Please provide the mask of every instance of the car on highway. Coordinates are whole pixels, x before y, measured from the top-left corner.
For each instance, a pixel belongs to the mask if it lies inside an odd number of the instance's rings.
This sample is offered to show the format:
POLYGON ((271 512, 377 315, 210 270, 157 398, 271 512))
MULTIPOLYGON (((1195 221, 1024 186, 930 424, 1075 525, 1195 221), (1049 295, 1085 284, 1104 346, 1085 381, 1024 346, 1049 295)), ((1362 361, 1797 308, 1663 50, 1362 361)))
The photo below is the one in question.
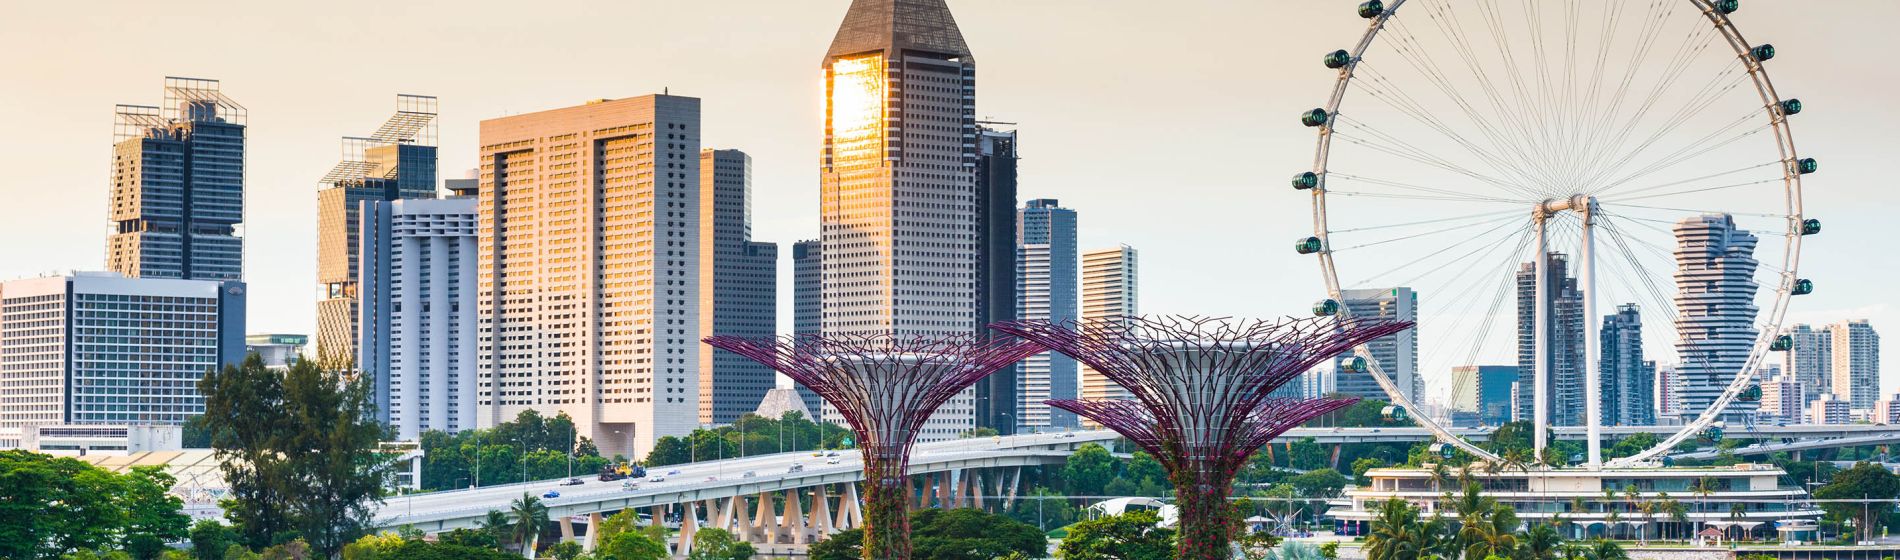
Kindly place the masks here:
POLYGON ((718 476, 707 476, 705 479, 706 482, 714 482, 718 480, 718 476))
POLYGON ((633 481, 627 481, 622 483, 621 488, 624 491, 632 491, 636 490, 640 488, 640 483, 633 481))
POLYGON ((826 455, 829 457, 837 457, 840 455, 838 451, 831 451, 826 455))
POLYGON ((741 476, 741 478, 752 478, 756 476, 755 471, 745 471, 741 476))
POLYGON ((814 457, 821 457, 825 454, 824 453, 823 451, 814 451, 812 455, 814 457))
POLYGON ((681 474, 681 471, 678 469, 671 469, 664 474, 671 476, 675 476, 681 474))
POLYGON ((647 482, 664 482, 666 479, 666 475, 662 474, 655 474, 647 478, 647 482))
POLYGON ((834 456, 827 458, 826 463, 832 465, 839 464, 841 460, 839 457, 834 456))
POLYGON ((794 463, 788 467, 787 473, 796 473, 804 471, 804 466, 802 464, 794 463))
POLYGON ((585 483, 579 478, 568 478, 559 485, 566 486, 573 486, 582 485, 585 483))
POLYGON ((562 495, 558 491, 550 490, 542 495, 542 498, 547 499, 553 499, 558 498, 562 495))
POLYGON ((1059 437, 1066 438, 1072 438, 1076 437, 1076 433, 1072 431, 1070 432, 1065 432, 1059 437))

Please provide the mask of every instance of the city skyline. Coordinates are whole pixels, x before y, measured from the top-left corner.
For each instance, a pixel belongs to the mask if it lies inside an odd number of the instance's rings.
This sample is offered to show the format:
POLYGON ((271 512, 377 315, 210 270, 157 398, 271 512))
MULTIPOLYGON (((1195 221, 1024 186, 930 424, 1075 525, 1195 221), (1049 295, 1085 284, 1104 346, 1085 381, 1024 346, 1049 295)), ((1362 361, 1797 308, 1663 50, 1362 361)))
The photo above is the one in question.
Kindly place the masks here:
MULTIPOLYGON (((315 276, 308 248, 315 246, 314 233, 292 237, 298 230, 314 232, 315 226, 309 219, 307 180, 313 173, 284 173, 284 161, 295 160, 289 167, 322 168, 334 162, 334 138, 360 127, 360 116, 385 111, 388 95, 404 91, 421 91, 444 96, 443 170, 466 169, 473 158, 471 127, 475 121, 516 113, 573 105, 593 96, 621 97, 641 94, 665 87, 671 76, 689 74, 675 71, 651 82, 620 83, 598 88, 591 84, 551 86, 534 93, 539 101, 490 102, 487 110, 471 107, 481 95, 475 87, 430 87, 425 83, 412 87, 400 79, 389 79, 387 87, 372 79, 335 106, 305 105, 325 108, 314 112, 284 100, 282 87, 256 78, 275 68, 195 62, 173 65, 154 63, 145 66, 156 69, 148 75, 122 77, 132 86, 99 87, 97 92, 87 90, 57 104, 30 103, 35 99, 19 92, 9 93, 6 114, 15 122, 31 122, 30 115, 12 112, 24 107, 48 108, 50 114, 67 114, 67 105, 96 95, 115 100, 139 100, 161 73, 189 75, 220 79, 226 92, 245 101, 252 118, 249 145, 254 156, 264 150, 280 163, 268 166, 261 161, 251 165, 247 187, 254 202, 245 220, 247 276, 255 290, 250 332, 316 332, 308 285, 315 276), (310 112, 322 124, 308 126, 290 143, 279 142, 291 133, 287 128, 269 129, 258 119, 270 114, 273 124, 289 121, 292 112, 310 112), (291 154, 290 146, 320 144, 324 146, 291 154)), ((1065 157, 1058 147, 1066 138, 1072 142, 1078 128, 1071 120, 1066 126, 1036 122, 1037 146, 1047 146, 1025 161, 1025 197, 1061 197, 1080 210, 1104 217, 1095 223, 1116 223, 1114 231, 1084 228, 1081 234, 1084 247, 1126 242, 1146 249, 1150 263, 1144 307, 1153 312, 1189 312, 1217 309, 1222 302, 1199 295, 1243 288, 1241 283, 1214 290, 1197 289, 1205 279, 1191 273, 1193 263, 1209 258, 1211 248, 1231 258, 1234 248, 1246 246, 1247 240, 1276 239, 1297 228, 1299 210, 1270 197, 1271 180, 1245 170, 1253 165, 1228 168, 1231 189, 1204 190, 1192 184, 1167 189, 1168 197, 1117 197, 1114 189, 1089 189, 1100 172, 1084 169, 1074 174, 1054 172, 1072 166, 1089 167, 1096 163, 1071 155, 1065 157), (1260 200, 1260 204, 1236 205, 1267 213, 1266 225, 1217 230, 1219 218, 1203 220, 1150 220, 1155 224, 1143 224, 1141 209, 1154 205, 1172 205, 1214 194, 1239 195, 1260 200), (1231 240, 1197 246, 1206 229, 1234 233, 1214 238, 1231 240), (1275 219, 1295 226, 1284 231, 1274 225, 1275 219)), ((88 234, 98 229, 71 225, 104 222, 83 217, 98 214, 95 201, 106 189, 101 127, 78 127, 77 142, 57 142, 75 163, 60 176, 41 176, 45 171, 30 168, 19 184, 9 184, 9 194, 22 194, 30 204, 45 193, 27 192, 23 186, 31 184, 67 185, 62 189, 52 189, 63 197, 85 202, 62 212, 59 201, 41 201, 50 211, 41 213, 57 219, 51 224, 33 225, 47 216, 34 215, 7 226, 17 238, 34 226, 36 232, 57 232, 45 245, 56 248, 71 243, 63 253, 36 246, 15 247, 21 258, 9 260, 4 276, 15 279, 54 269, 98 270, 104 266, 87 264, 104 240, 88 234)), ((802 169, 806 171, 761 171, 761 195, 774 202, 761 203, 760 208, 771 208, 770 216, 762 216, 759 238, 782 242, 815 236, 813 195, 817 181, 810 175, 811 150, 783 149, 781 143, 755 144, 730 131, 745 124, 744 113, 723 113, 709 108, 706 119, 709 129, 724 127, 727 136, 709 137, 705 145, 742 147, 760 154, 761 168, 802 169)), ((1017 101, 1028 82, 1019 78, 1028 62, 1010 59, 1036 58, 1048 63, 1048 58, 1018 46, 1004 35, 1012 30, 1020 33, 1024 21, 1055 10, 1049 7, 1031 7, 1023 13, 1005 13, 983 3, 954 3, 977 56, 984 57, 986 72, 1017 72, 1013 75, 984 80, 986 94, 978 114, 1008 120, 1041 121, 1044 115, 1066 111, 1049 111, 1047 103, 1017 101), (994 90, 1012 93, 991 95, 994 90), (984 55, 995 48, 997 55, 984 55)), ((1840 134, 1814 133, 1815 121, 1846 118, 1845 100, 1827 101, 1829 92, 1801 92, 1804 98, 1837 107, 1830 111, 1815 110, 1803 115, 1804 149, 1824 152, 1830 164, 1829 174, 1818 178, 1810 207, 1815 214, 1829 218, 1829 241, 1834 235, 1853 236, 1855 231, 1875 232, 1873 220, 1841 214, 1850 211, 1844 193, 1864 193, 1877 203, 1893 199, 1869 185, 1841 177, 1841 173, 1853 174, 1852 160, 1843 161, 1840 152, 1852 149, 1840 134)), ((1863 279, 1856 276, 1881 276, 1877 274, 1851 275, 1849 265, 1860 265, 1836 244, 1822 243, 1804 264, 1803 273, 1816 279, 1822 288, 1795 307, 1790 319, 1824 324, 1867 317, 1879 326, 1890 312, 1886 302, 1874 302, 1872 307, 1848 296, 1863 279)), ((1310 105, 1316 93, 1301 92, 1306 81, 1294 79, 1287 95, 1275 95, 1268 109, 1246 109, 1250 121, 1259 126, 1237 127, 1224 135, 1256 150, 1262 138, 1285 143, 1268 155, 1276 161, 1297 160, 1307 138, 1303 131, 1285 125, 1273 108, 1284 105, 1290 115, 1303 105, 1310 105)), ((784 32, 799 34, 799 39, 784 39, 787 50, 809 53, 821 47, 846 5, 841 2, 772 12, 766 4, 757 5, 761 14, 747 14, 747 22, 765 24, 764 12, 798 18, 783 25, 784 32), (819 36, 816 41, 807 41, 807 35, 819 36)), ((1281 279, 1269 274, 1240 274, 1263 279, 1273 296, 1242 304, 1244 312, 1257 316, 1297 314, 1319 291, 1300 273, 1281 279)), ((1776 42, 1803 44, 1782 54, 1777 71, 1805 72, 1827 65, 1817 57, 1831 44, 1825 36, 1806 36, 1804 31, 1783 26, 1776 30, 1776 42)), ((811 70, 811 55, 807 54, 786 70, 777 62, 746 62, 745 68, 792 76, 778 92, 810 101, 821 91, 811 70)), ((771 129, 776 135, 811 137, 818 128, 810 102, 776 114, 791 126, 771 129)), ((757 94, 737 88, 702 86, 695 88, 680 86, 675 89, 717 103, 738 103, 757 94)), ((1270 270, 1283 267, 1302 272, 1307 264, 1275 253, 1263 253, 1262 258, 1230 260, 1238 267, 1270 270)), ((1272 67, 1285 67, 1293 77, 1324 76, 1323 69, 1299 56, 1269 62, 1272 67)), ((1235 4, 1211 3, 1193 15, 1206 19, 1218 14, 1248 15, 1253 8, 1235 4)), ((1793 15, 1776 6, 1760 6, 1737 17, 1764 18, 1793 15)), ((99 122, 105 106, 94 104, 76 109, 83 118, 68 122, 99 122)), ((788 263, 780 263, 780 285, 789 285, 788 263)), ((1324 7, 1293 6, 1286 9, 1290 15, 1324 7)), ((1236 94, 1215 87, 1206 91, 1211 97, 1236 94)), ((1134 175, 1163 171, 1158 165, 1156 169, 1136 169, 1134 175)), ((1343 37, 1338 30, 1328 29, 1323 37, 1343 37)), ((1143 66, 1144 71, 1165 72, 1171 69, 1143 66)), ((1862 105, 1857 110, 1886 111, 1871 105, 1862 105)), ((1221 105, 1227 110, 1240 110, 1243 104, 1221 105)), ((1244 81, 1233 81, 1233 90, 1244 89, 1244 81)), ((1218 145, 1221 133, 1205 137, 1218 145)), ((1115 180, 1106 184, 1130 185, 1133 181, 1115 180)), ((1188 80, 1193 83, 1226 83, 1221 81, 1188 80)), ((790 298, 781 298, 780 308, 785 309, 790 298)), ((1795 77, 1793 83, 1816 83, 1795 77)), ((789 323, 781 312, 781 328, 789 323)), ((64 134, 54 134, 47 143, 51 143, 64 134)), ((1219 207, 1194 211, 1219 212, 1219 207)), ((1095 111, 1094 118, 1111 113, 1095 111)), ((24 157, 15 152, 2 157, 24 157)), ((1881 383, 1889 391, 1892 383, 1881 383)), ((1875 266, 1892 266, 1877 261, 1875 266)))

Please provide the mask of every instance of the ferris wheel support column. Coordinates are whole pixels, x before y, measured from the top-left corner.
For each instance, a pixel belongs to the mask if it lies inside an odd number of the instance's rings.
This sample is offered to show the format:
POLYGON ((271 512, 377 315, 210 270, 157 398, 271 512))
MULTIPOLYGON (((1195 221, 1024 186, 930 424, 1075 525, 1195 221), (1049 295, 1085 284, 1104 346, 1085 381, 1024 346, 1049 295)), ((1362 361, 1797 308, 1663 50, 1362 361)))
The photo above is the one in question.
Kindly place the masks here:
POLYGON ((1534 215, 1536 244, 1534 272, 1533 377, 1533 428, 1534 458, 1541 458, 1547 443, 1549 386, 1548 345, 1549 296, 1546 281, 1548 270, 1548 250, 1546 228, 1548 214, 1541 204, 1534 215))
POLYGON ((1596 311, 1594 227, 1597 205, 1593 196, 1582 201, 1580 210, 1582 219, 1581 242, 1581 268, 1579 281, 1582 286, 1584 323, 1585 409, 1587 432, 1587 466, 1592 469, 1600 469, 1602 465, 1601 448, 1601 430, 1602 418, 1600 356, 1601 332, 1598 323, 1600 319, 1596 311))

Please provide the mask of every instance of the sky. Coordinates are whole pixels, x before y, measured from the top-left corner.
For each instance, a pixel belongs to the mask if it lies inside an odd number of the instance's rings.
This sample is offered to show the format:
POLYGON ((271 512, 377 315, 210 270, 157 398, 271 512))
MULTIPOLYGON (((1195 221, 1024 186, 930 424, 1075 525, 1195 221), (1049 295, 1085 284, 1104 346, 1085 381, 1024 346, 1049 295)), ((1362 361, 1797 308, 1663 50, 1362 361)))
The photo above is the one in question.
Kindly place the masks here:
MULTIPOLYGON (((338 160, 338 137, 366 135, 391 112, 398 92, 440 97, 441 176, 453 179, 475 164, 479 120, 662 91, 703 98, 703 146, 746 150, 754 159, 754 238, 782 244, 817 236, 818 157, 822 138, 821 58, 848 4, 847 0, 741 0, 573 2, 378 2, 340 0, 322 3, 180 2, 32 2, 10 5, 0 23, 0 132, 0 196, 0 279, 103 267, 113 105, 157 105, 165 75, 213 78, 249 112, 246 250, 251 332, 311 333, 314 327, 317 180, 338 160)), ((1127 243, 1141 251, 1141 311, 1258 317, 1302 314, 1324 292, 1318 267, 1289 246, 1312 230, 1308 200, 1287 188, 1287 175, 1311 166, 1315 133, 1297 123, 1300 111, 1322 105, 1335 75, 1319 63, 1322 54, 1355 42, 1365 25, 1346 0, 950 0, 978 63, 978 117, 1016 123, 1021 133, 1021 199, 1055 198, 1078 211, 1084 249, 1127 243)), ((1900 323, 1892 279, 1900 270, 1890 219, 1900 202, 1889 175, 1900 109, 1892 100, 1900 69, 1877 54, 1898 45, 1885 23, 1900 17, 1900 2, 1835 0, 1825 3, 1748 1, 1733 19, 1749 38, 1778 46, 1770 69, 1779 88, 1807 102, 1794 127, 1800 151, 1825 163, 1807 182, 1807 214, 1826 220, 1826 234, 1810 240, 1800 271, 1818 284, 1817 294, 1794 300, 1791 323, 1870 318, 1877 329, 1900 323)), ((790 257, 781 262, 781 327, 789 331, 790 257)), ((1900 371, 1883 373, 1883 392, 1900 383, 1900 371)), ((1895 356, 1900 330, 1883 344, 1895 356)))

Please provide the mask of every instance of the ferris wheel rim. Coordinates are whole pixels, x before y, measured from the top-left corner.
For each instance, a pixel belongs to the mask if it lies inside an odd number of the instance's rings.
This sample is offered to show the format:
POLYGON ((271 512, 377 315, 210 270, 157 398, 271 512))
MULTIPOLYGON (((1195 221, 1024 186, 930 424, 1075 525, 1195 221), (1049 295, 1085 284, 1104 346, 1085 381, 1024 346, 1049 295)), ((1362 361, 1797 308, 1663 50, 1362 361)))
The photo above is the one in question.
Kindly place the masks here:
MULTIPOLYGON (((1751 83, 1761 100, 1779 151, 1785 204, 1785 230, 1780 281, 1774 285, 1773 303, 1761 309, 1765 319, 1754 323, 1760 329, 1742 367, 1718 397, 1694 419, 1652 447, 1633 455, 1604 461, 1604 467, 1629 466, 1654 459, 1690 437, 1701 433, 1723 416, 1727 408, 1753 383, 1781 330, 1798 276, 1805 215, 1803 204, 1802 174, 1797 167, 1799 160, 1788 115, 1777 107, 1781 100, 1764 64, 1749 54, 1754 45, 1747 42, 1732 21, 1709 0, 1686 0, 1720 33, 1746 69, 1751 83)), ((1316 255, 1327 293, 1334 301, 1346 301, 1334 261, 1327 198, 1331 144, 1337 119, 1360 62, 1380 33, 1408 0, 1392 0, 1378 15, 1369 17, 1367 28, 1348 54, 1350 58, 1339 67, 1334 87, 1323 108, 1323 121, 1319 126, 1312 171, 1316 180, 1311 189, 1314 237, 1320 242, 1316 255)), ((1409 397, 1400 391, 1372 353, 1368 343, 1353 348, 1353 354, 1366 362, 1366 370, 1392 403, 1412 411, 1419 410, 1409 397)), ((1494 462, 1503 460, 1497 455, 1457 436, 1425 414, 1408 414, 1412 421, 1432 433, 1439 442, 1450 444, 1481 459, 1494 462)), ((1350 316, 1349 306, 1339 305, 1338 316, 1350 316)))

